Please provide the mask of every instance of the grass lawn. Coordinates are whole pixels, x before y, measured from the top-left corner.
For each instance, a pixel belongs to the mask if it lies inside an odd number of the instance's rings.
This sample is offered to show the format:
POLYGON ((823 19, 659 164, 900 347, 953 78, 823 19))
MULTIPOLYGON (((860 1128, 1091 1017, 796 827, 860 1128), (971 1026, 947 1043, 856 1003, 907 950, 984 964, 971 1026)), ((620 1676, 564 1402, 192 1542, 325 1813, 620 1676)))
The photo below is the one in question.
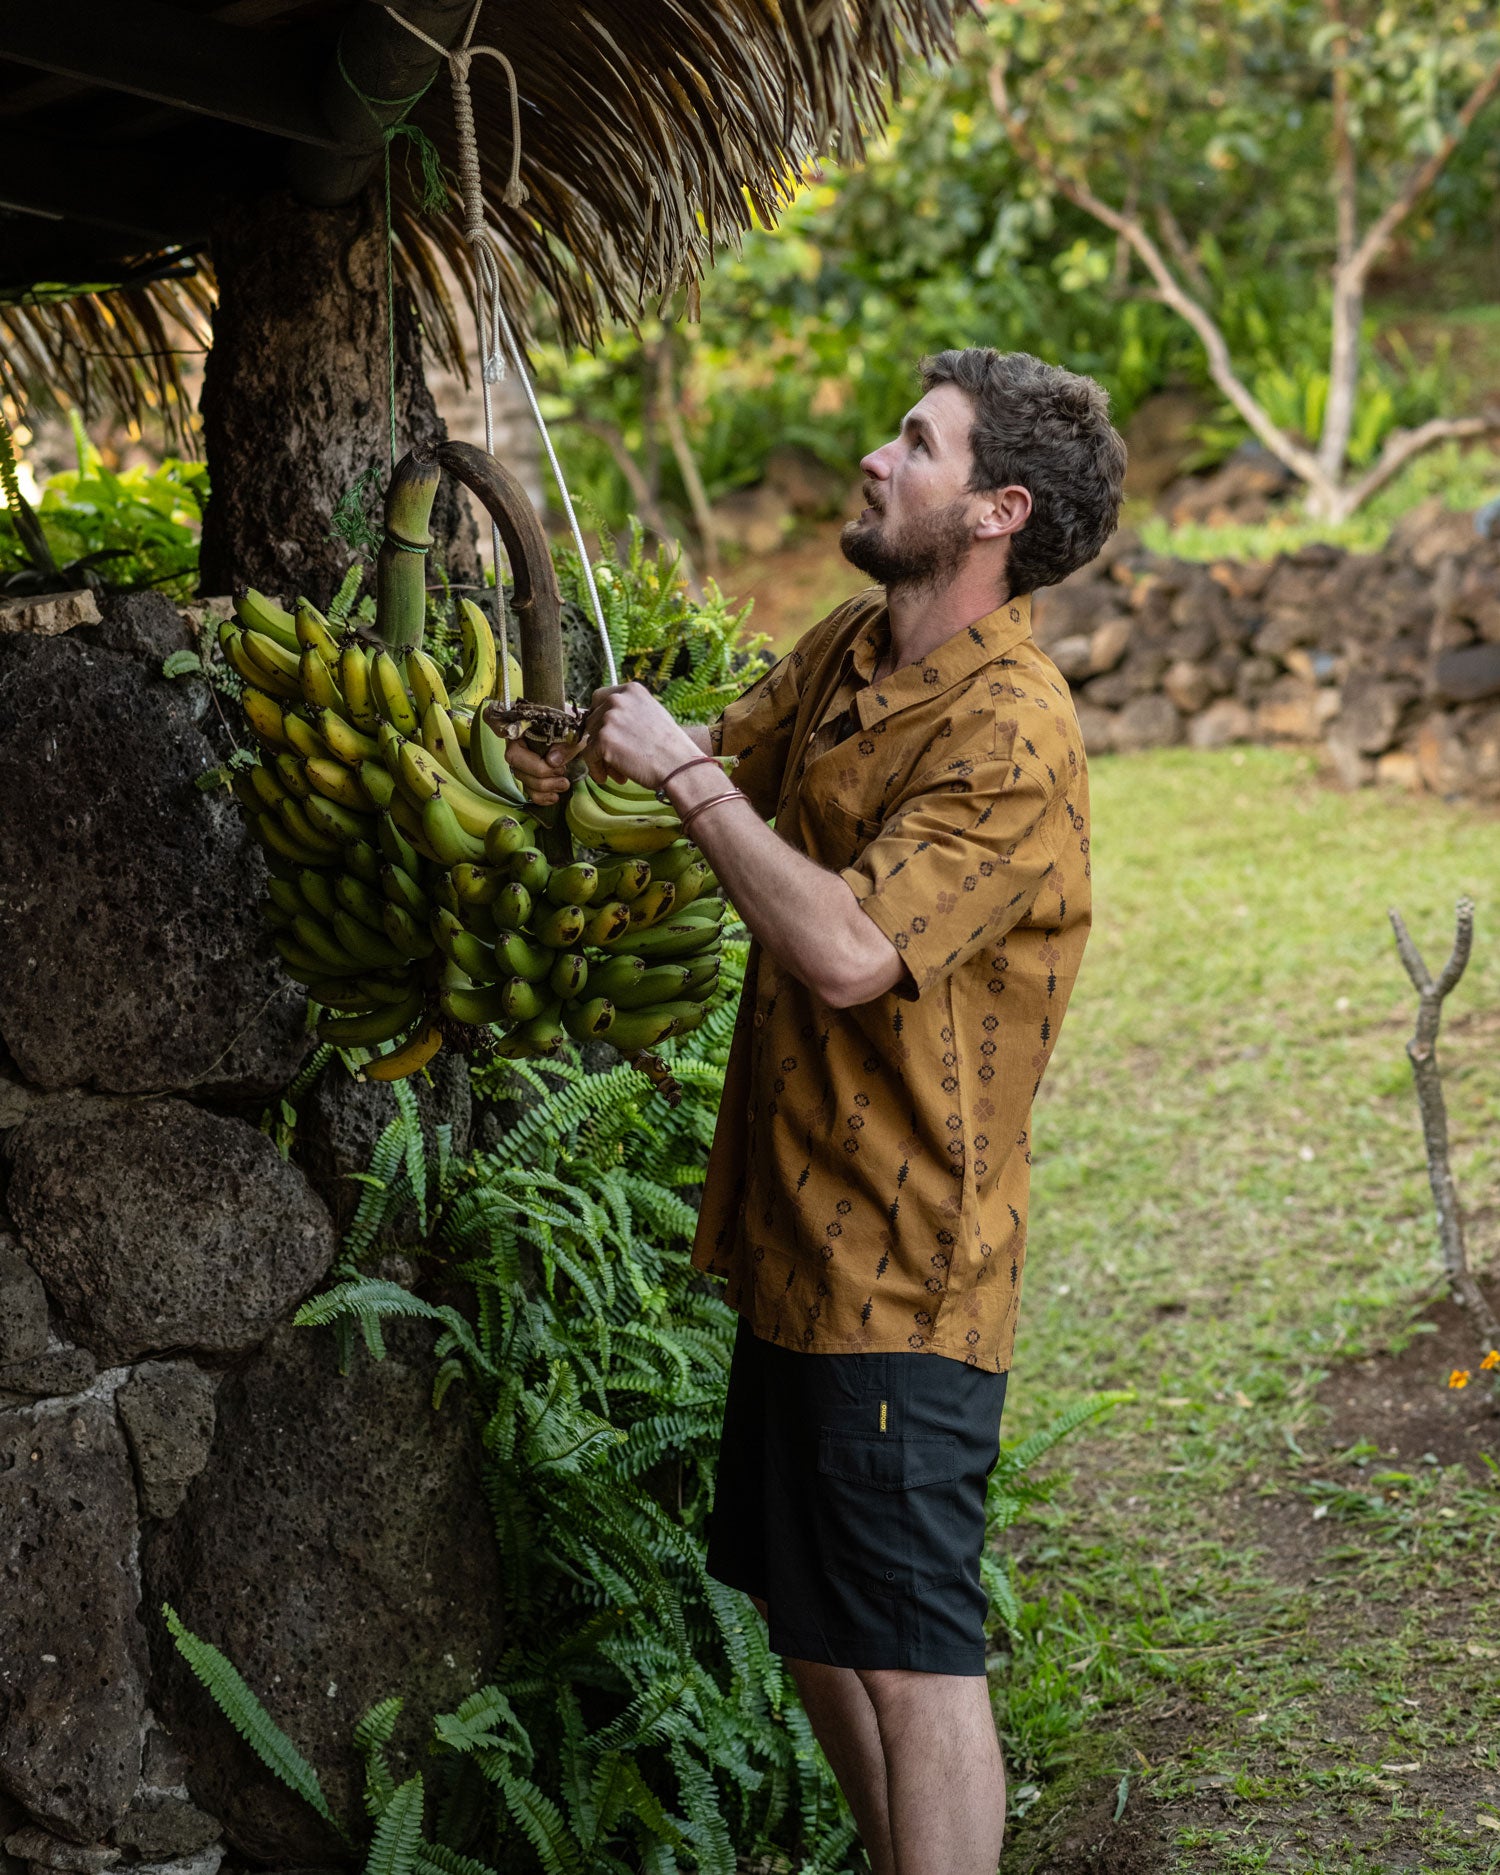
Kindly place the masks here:
POLYGON ((1063 1446, 1057 1497, 1009 1538, 1028 1608, 1027 1635, 993 1666, 1016 1807, 1004 1875, 1144 1872, 1468 1870, 1500 1867, 1500 1425, 1490 1374, 1450 1391, 1449 1370, 1476 1367, 1480 1348, 1444 1296, 1406 1043, 1415 1005, 1385 918, 1398 905, 1434 968, 1446 957, 1461 892, 1479 903, 1474 960, 1449 1003, 1440 1044, 1458 1177, 1478 1269, 1500 1265, 1500 815, 1428 799, 1334 792, 1300 754, 1247 750, 1102 759, 1094 764, 1096 928, 1039 1111, 1027 1288, 1007 1416, 1008 1434, 1030 1430, 1079 1393, 1129 1385, 1139 1398, 1063 1446))

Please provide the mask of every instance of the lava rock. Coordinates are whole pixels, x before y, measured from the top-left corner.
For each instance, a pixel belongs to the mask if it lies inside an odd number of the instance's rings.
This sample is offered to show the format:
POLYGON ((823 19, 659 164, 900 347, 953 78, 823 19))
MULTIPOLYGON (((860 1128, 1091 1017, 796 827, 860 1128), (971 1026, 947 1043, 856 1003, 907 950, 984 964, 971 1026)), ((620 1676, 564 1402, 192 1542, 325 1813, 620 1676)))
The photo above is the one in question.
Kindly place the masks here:
POLYGON ((27 1861, 37 1868, 56 1871, 61 1875, 98 1875, 120 1860, 120 1850, 107 1844, 84 1845, 57 1837, 45 1830, 33 1826, 15 1832, 5 1842, 6 1852, 13 1856, 27 1861))
POLYGON ((1111 712, 1080 701, 1076 709, 1077 719, 1086 754, 1090 756, 1106 753, 1114 748, 1115 715, 1111 712))
MULTIPOLYGON (((350 1175, 366 1173, 381 1134, 399 1112, 396 1096, 388 1085, 357 1082, 335 1062, 321 1076, 300 1105, 294 1155, 330 1210, 340 1233, 348 1226, 364 1189, 350 1175)), ((472 1121, 472 1101, 466 1060, 454 1050, 444 1049, 430 1063, 431 1084, 419 1076, 408 1083, 416 1095, 427 1154, 436 1156, 436 1126, 447 1125, 451 1130, 451 1151, 458 1157, 469 1151, 472 1121)), ((395 1219, 384 1234, 391 1240, 408 1239, 417 1226, 414 1211, 395 1219)))
POLYGON ((192 1088, 219 1096, 262 1096, 285 1084, 305 1048, 301 996, 282 978, 255 904, 265 870, 228 795, 203 793, 193 782, 218 760, 193 722, 194 699, 140 660, 71 637, 0 639, 0 904, 0 1034, 25 1079, 41 1090, 80 1086, 130 1093, 192 1088))
POLYGON ((182 610, 161 592, 143 591, 108 595, 100 605, 101 623, 79 633, 84 641, 121 654, 153 661, 157 666, 174 651, 194 646, 182 610))
POLYGON ((1500 695, 1500 643, 1483 643, 1449 651, 1437 659, 1434 671, 1434 688, 1438 699, 1451 703, 1479 701, 1500 695))
POLYGON ((1170 665, 1162 680, 1163 691, 1174 706, 1185 715, 1194 715, 1203 709, 1215 696, 1217 689, 1215 674, 1207 665, 1181 660, 1170 665))
MULTIPOLYGON (((142 1544, 147 1609, 170 1601, 189 1628, 221 1647, 314 1766, 336 1814, 358 1815, 362 1777, 351 1728, 369 1704, 399 1688, 408 1706, 391 1755, 398 1780, 420 1766, 432 1715, 451 1708, 488 1679, 500 1647, 498 1563, 480 1478, 478 1437, 456 1390, 439 1412, 432 1409, 431 1333, 414 1323, 388 1327, 389 1356, 379 1363, 361 1357, 347 1377, 339 1376, 333 1338, 325 1331, 284 1329, 221 1385, 213 1450, 176 1518, 148 1528, 142 1544)), ((253 1861, 277 1866, 337 1860, 340 1846, 313 1812, 270 1775, 217 1712, 162 1631, 153 1625, 153 1705, 193 1761, 188 1786, 198 1804, 220 1818, 232 1846, 253 1861)))
POLYGON ((1116 717, 1114 725, 1114 746, 1117 751, 1128 752, 1176 745, 1183 740, 1182 717, 1167 697, 1157 694, 1147 694, 1133 699, 1116 717))
POLYGON ((1211 704, 1188 724, 1187 739, 1190 746, 1196 749, 1216 749, 1253 740, 1255 732, 1254 719, 1249 709, 1233 698, 1223 698, 1211 704))
POLYGON ((1090 668, 1094 674, 1103 674, 1115 669, 1129 650, 1134 632, 1134 623, 1127 615, 1119 614, 1103 620, 1090 635, 1090 668))
POLYGON ((141 1590, 134 1562, 138 1511, 124 1438, 108 1402, 84 1398, 61 1408, 50 1405, 0 1410, 0 1785, 23 1804, 35 1821, 56 1836, 89 1845, 99 1841, 123 1813, 137 1791, 146 1724, 144 1640, 137 1616, 141 1590))
POLYGON ((112 1831, 112 1841, 146 1861, 158 1861, 193 1855, 219 1840, 220 1824, 188 1800, 165 1790, 148 1790, 140 1794, 112 1831))
POLYGON ((94 1358, 86 1349, 71 1347, 52 1348, 32 1359, 0 1366, 0 1404, 13 1405, 32 1399, 72 1395, 82 1392, 95 1379, 98 1369, 94 1358))
MULTIPOLYGON (((191 1363, 141 1363, 116 1396, 116 1404, 134 1460, 143 1515, 154 1518, 170 1517, 179 1508, 191 1480, 202 1469, 209 1452, 215 1420, 214 1381, 191 1363)), ((200 1848, 211 1838, 181 1847, 170 1845, 143 1853, 177 1854, 200 1848)))
POLYGON ((1354 676, 1341 688, 1339 713, 1330 727, 1330 742, 1336 739, 1350 750, 1368 756, 1378 755, 1389 749, 1395 741, 1403 713, 1411 695, 1411 690, 1403 685, 1354 676))
POLYGON ((9 1204, 24 1247, 74 1339, 107 1361, 125 1363, 151 1353, 184 1350, 229 1354, 252 1349, 327 1270, 337 1247, 328 1214, 297 1169, 281 1159, 271 1141, 254 1127, 174 1099, 125 1104, 85 1100, 28 1121, 8 1135, 12 1169, 9 1204))
POLYGON ((0 1234, 0 1373, 10 1364, 28 1361, 45 1353, 48 1339, 48 1321, 46 1293, 40 1278, 9 1237, 0 1234))

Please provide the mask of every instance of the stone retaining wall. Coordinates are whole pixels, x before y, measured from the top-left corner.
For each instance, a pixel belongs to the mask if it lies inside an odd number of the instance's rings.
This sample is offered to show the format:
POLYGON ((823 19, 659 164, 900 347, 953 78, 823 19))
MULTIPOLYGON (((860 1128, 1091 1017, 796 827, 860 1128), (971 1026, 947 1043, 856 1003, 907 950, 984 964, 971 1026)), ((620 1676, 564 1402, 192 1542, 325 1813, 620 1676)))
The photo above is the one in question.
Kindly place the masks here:
MULTIPOLYGON (((489 1679, 498 1651, 498 1580, 474 1437, 459 1391, 431 1410, 430 1334, 396 1331, 389 1360, 338 1375, 328 1334, 288 1328, 290 1315, 326 1278, 353 1187, 395 1100, 330 1070, 304 1099, 290 1163, 258 1123, 306 1053, 301 999, 281 978, 254 907, 264 870, 229 800, 193 785, 225 752, 219 715, 203 681, 163 679, 162 658, 190 641, 178 608, 150 594, 21 618, 13 607, 0 634, 0 1381, 0 1875, 218 1875, 221 1863, 297 1868, 339 1859, 338 1846, 309 1809, 268 1776, 182 1667, 158 1617, 164 1599, 233 1659, 319 1770, 336 1810, 360 1813, 352 1723, 379 1696, 410 1691, 409 1755, 423 1721, 489 1679)), ((464 1064, 448 1059, 422 1103, 465 1150, 472 1116, 464 1064)), ((384 1272, 412 1278, 399 1257, 384 1272)))
POLYGON ((1346 786, 1384 782, 1445 795, 1500 800, 1500 542, 1479 537, 1470 519, 1427 505, 1404 517, 1380 552, 1361 555, 1319 544, 1262 564, 1185 562, 1148 553, 1128 531, 1116 536, 1090 568, 1037 596, 1035 633, 1072 686, 1087 749, 1095 754, 1181 744, 1210 749, 1241 741, 1322 745, 1346 786))

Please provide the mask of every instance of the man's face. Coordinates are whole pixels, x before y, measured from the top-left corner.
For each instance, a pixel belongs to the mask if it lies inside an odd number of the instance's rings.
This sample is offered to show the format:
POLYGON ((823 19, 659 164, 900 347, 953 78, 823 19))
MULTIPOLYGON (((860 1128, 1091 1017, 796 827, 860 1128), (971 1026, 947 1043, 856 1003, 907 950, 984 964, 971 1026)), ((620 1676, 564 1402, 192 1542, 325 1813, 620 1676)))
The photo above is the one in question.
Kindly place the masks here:
POLYGON ((841 550, 852 564, 889 589, 947 586, 960 570, 973 544, 973 515, 979 499, 968 487, 974 463, 969 438, 974 416, 971 399, 953 384, 938 384, 905 416, 898 437, 862 459, 866 508, 841 532, 841 550))

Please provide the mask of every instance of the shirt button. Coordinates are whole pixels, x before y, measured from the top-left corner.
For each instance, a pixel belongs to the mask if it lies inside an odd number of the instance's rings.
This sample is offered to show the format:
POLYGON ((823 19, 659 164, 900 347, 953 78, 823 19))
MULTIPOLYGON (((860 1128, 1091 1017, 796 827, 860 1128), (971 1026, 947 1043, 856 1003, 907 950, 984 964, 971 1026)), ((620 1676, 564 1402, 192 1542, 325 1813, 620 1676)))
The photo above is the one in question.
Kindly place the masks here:
POLYGON ((753 1026, 757 1028, 763 1027, 765 1019, 763 1012, 757 1011, 754 1016, 753 1021, 753 1026))
POLYGON ((888 1580, 894 1580, 896 1572, 888 1568, 885 1572, 885 1578, 888 1580))

